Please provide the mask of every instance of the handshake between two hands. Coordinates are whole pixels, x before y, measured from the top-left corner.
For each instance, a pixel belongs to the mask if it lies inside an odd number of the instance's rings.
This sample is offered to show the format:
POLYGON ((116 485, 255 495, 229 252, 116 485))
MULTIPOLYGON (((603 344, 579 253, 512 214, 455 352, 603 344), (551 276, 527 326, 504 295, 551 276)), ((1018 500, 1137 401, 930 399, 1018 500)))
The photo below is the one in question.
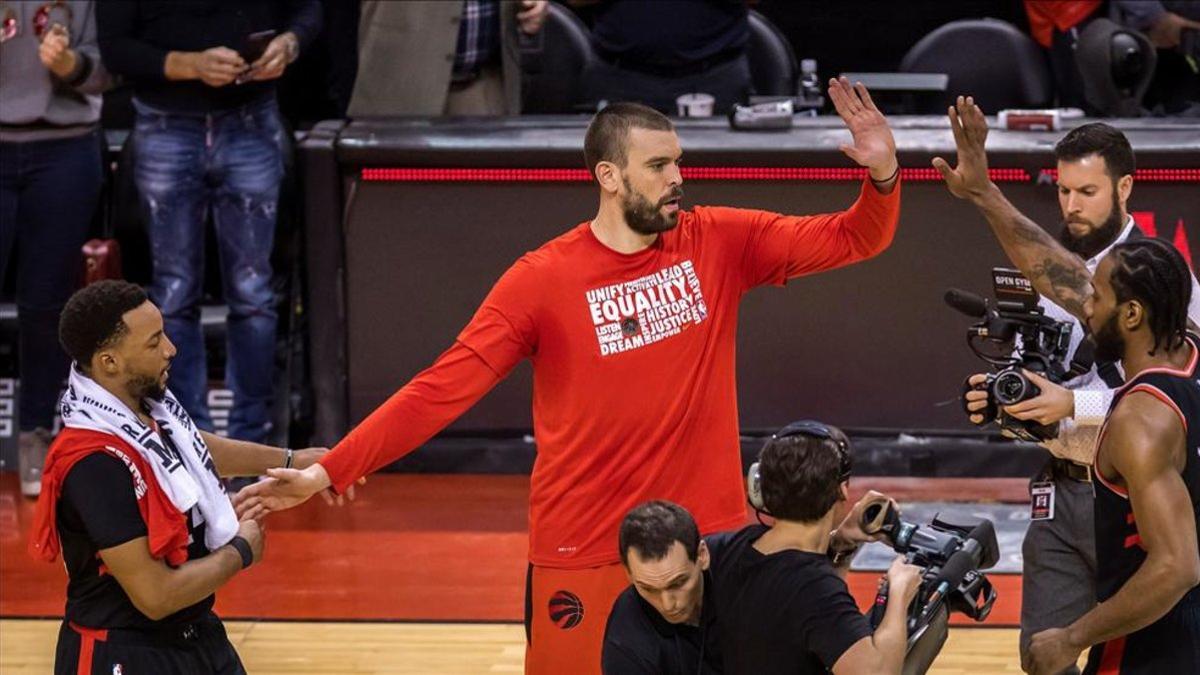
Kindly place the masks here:
MULTIPOLYGON (((240 490, 232 499, 239 521, 260 520, 268 514, 288 509, 303 503, 315 494, 320 494, 327 504, 339 506, 356 498, 355 484, 351 484, 341 495, 333 490, 329 476, 317 460, 329 450, 322 448, 309 448, 295 452, 295 468, 272 468, 267 470, 267 477, 240 490)), ((357 485, 365 485, 366 477, 356 480, 357 485)))

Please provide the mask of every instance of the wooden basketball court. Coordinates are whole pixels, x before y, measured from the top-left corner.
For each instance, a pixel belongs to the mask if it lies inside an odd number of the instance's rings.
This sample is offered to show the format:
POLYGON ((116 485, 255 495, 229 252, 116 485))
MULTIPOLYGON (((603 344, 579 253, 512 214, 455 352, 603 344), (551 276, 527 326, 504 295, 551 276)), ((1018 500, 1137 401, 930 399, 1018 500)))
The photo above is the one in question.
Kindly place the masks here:
MULTIPOLYGON (((466 673, 521 673, 525 643, 522 619, 527 539, 528 476, 382 474, 372 477, 355 504, 337 510, 314 499, 300 508, 268 518, 265 560, 236 578, 218 593, 217 611, 251 674, 466 673)), ((7 675, 43 675, 52 671, 55 641, 65 599, 66 576, 61 564, 36 563, 25 551, 33 503, 20 497, 15 474, 0 474, 0 673, 7 675)), ((991 575, 1001 595, 985 627, 955 626, 933 672, 947 674, 1020 673, 1015 626, 1019 612, 1020 577, 1012 574, 991 575)), ((905 501, 933 493, 944 499, 968 501, 1018 501, 1025 497, 1024 480, 870 479, 852 486, 856 493, 869 485, 905 501)), ((877 574, 855 572, 848 578, 851 590, 864 608, 872 600, 877 574)))

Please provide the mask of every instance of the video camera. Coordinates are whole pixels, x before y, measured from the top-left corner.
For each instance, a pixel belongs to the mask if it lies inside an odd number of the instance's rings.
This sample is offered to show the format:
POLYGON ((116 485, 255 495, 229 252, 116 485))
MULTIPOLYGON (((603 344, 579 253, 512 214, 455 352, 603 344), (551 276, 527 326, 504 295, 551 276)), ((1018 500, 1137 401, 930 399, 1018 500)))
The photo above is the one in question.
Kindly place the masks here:
POLYGON ((967 343, 973 353, 996 369, 977 389, 989 391, 989 406, 982 414, 999 425, 1002 430, 1021 440, 1039 442, 1056 437, 1058 426, 1015 419, 1004 412, 1002 408, 1038 396, 1041 390, 1025 376, 1022 369, 1036 372, 1057 384, 1089 372, 1093 360, 1090 340, 1082 342, 1068 368, 1064 364, 1074 323, 1046 317, 1038 302, 1039 296, 1030 283, 1018 270, 995 267, 992 271, 996 302, 994 306, 979 296, 957 289, 947 290, 944 299, 951 307, 968 316, 981 319, 967 330, 967 343), (981 347, 987 343, 994 345, 990 352, 981 347))
MULTIPOLYGON (((973 526, 954 525, 935 518, 927 527, 904 521, 891 502, 878 502, 864 509, 861 526, 866 534, 882 533, 890 546, 911 564, 924 568, 920 588, 908 612, 907 627, 908 641, 903 673, 909 675, 925 673, 947 638, 949 612, 957 611, 979 622, 985 621, 998 595, 982 571, 995 565, 999 557, 999 548, 993 523, 985 519, 973 526)), ((885 578, 868 616, 872 628, 877 628, 882 621, 887 604, 888 590, 885 578)))

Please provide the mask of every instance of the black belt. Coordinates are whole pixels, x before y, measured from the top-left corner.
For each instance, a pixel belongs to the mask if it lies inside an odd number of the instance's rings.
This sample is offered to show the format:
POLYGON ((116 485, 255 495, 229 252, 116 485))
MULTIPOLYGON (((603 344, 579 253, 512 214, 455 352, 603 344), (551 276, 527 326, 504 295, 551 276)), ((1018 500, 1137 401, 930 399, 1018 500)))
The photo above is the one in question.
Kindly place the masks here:
POLYGON ((1090 466, 1059 458, 1052 458, 1044 471, 1052 481, 1065 478, 1082 482, 1092 482, 1092 472, 1090 466))
POLYGON ((665 65, 646 63, 634 58, 612 55, 614 56, 601 55, 602 59, 615 67, 659 77, 670 78, 685 77, 704 73, 716 67, 735 60, 745 53, 744 49, 736 48, 720 52, 707 58, 694 62, 675 65, 665 65))

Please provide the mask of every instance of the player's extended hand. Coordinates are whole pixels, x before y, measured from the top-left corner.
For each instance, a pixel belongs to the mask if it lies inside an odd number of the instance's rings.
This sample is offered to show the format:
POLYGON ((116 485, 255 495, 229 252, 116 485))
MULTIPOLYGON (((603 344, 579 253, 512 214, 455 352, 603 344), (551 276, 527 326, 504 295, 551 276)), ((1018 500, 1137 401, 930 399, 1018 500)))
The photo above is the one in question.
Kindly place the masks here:
POLYGON ((843 542, 856 545, 872 541, 879 541, 885 537, 884 532, 877 532, 869 535, 863 531, 861 526, 863 513, 870 505, 882 502, 890 502, 894 508, 898 508, 894 500, 879 492, 870 490, 857 502, 834 532, 835 538, 843 542))
POLYGON ((858 82, 852 86, 845 77, 829 80, 828 93, 838 114, 843 120, 851 133, 853 145, 840 145, 840 150, 861 166, 867 167, 873 179, 883 181, 893 176, 898 167, 894 137, 886 119, 873 102, 865 86, 858 82))
POLYGON ((1074 416, 1074 394, 1064 387, 1054 383, 1034 372, 1022 369, 1026 377, 1042 392, 1037 396, 1004 408, 1004 411, 1014 418, 1022 420, 1032 420, 1044 425, 1049 425, 1074 416))
POLYGON ((1053 675, 1076 663, 1083 648, 1072 643, 1067 628, 1053 628, 1037 633, 1032 636, 1029 648, 1022 661, 1022 668, 1031 675, 1053 675))
POLYGON ((280 511, 299 505, 315 494, 329 487, 331 482, 324 468, 318 463, 302 470, 294 469, 272 468, 267 471, 268 478, 243 488, 232 499, 239 519, 260 518, 268 513, 280 511))
POLYGON ((935 157, 932 161, 934 167, 941 173, 948 188, 953 195, 962 199, 970 199, 983 195, 991 185, 988 170, 985 146, 988 129, 984 114, 971 97, 958 96, 955 106, 948 108, 948 115, 957 150, 957 165, 953 170, 943 158, 935 157))

